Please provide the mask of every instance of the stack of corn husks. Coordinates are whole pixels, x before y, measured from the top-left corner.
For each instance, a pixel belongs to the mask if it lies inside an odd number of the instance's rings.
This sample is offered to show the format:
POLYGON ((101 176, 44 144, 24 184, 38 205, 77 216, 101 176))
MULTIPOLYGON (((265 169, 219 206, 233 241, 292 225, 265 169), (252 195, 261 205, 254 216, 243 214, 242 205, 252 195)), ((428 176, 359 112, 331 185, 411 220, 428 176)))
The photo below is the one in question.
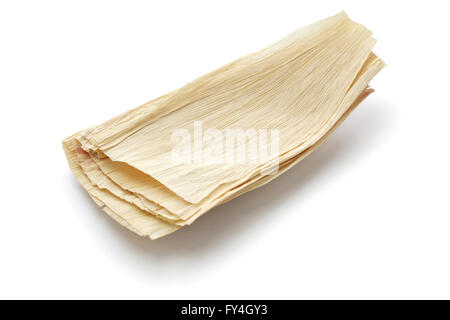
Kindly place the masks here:
POLYGON ((156 239, 191 223, 212 208, 272 180, 300 161, 316 148, 371 91, 367 84, 383 68, 384 63, 371 52, 376 42, 365 27, 350 20, 344 12, 296 31, 280 41, 262 50, 239 59, 197 79, 183 87, 105 122, 72 135, 62 142, 73 174, 98 205, 114 219, 136 233, 156 239))

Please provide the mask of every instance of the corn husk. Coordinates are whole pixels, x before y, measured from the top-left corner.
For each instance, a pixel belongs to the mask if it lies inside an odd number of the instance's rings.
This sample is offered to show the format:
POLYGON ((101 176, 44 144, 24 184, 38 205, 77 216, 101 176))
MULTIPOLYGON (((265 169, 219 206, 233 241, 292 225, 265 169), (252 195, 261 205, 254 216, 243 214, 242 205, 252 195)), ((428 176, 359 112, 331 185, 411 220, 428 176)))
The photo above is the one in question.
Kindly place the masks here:
POLYGON ((115 220, 138 234, 156 239, 191 223, 214 207, 268 182, 282 174, 313 151, 372 90, 368 88, 369 81, 384 67, 384 63, 372 52, 375 42, 369 30, 349 19, 345 12, 298 30, 273 45, 228 64, 178 89, 101 124, 82 131, 65 139, 63 145, 71 169, 77 179, 98 205, 115 220), (171 138, 174 130, 182 129, 194 136, 193 145, 201 145, 206 148, 214 146, 215 141, 195 140, 195 122, 200 122, 204 131, 210 129, 225 131, 231 128, 239 128, 243 130, 275 128, 279 133, 278 153, 262 162, 230 163, 205 163, 193 161, 186 163, 174 163, 171 157, 175 144, 171 138), (265 169, 276 166, 277 170, 268 175, 265 169))

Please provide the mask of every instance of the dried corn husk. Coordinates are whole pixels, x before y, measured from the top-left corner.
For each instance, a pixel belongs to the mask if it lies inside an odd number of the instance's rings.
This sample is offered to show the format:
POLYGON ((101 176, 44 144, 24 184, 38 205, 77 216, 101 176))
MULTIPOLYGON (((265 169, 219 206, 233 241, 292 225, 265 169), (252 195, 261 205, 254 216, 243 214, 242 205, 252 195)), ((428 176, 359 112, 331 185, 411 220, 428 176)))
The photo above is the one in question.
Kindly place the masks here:
MULTIPOLYGON (((349 19, 344 12, 296 31, 282 40, 260 51, 237 60, 192 82, 181 88, 92 128, 86 129, 64 140, 63 145, 71 168, 78 180, 96 202, 114 219, 136 233, 156 239, 189 224, 212 208, 272 180, 303 159, 319 145, 372 90, 367 88, 369 81, 384 67, 384 63, 371 52, 375 43, 370 31, 349 19), (194 124, 200 122, 203 130, 226 130, 232 128, 247 130, 275 127, 279 133, 278 152, 264 161, 240 163, 205 163, 193 161, 174 163, 172 157, 175 144, 171 138, 174 130, 181 129, 195 136, 192 144, 214 149, 216 141, 207 141, 202 137, 196 138, 194 124), (264 170, 276 165, 278 169, 268 176, 264 170)), ((250 147, 250 141, 244 141, 245 147, 250 147)))

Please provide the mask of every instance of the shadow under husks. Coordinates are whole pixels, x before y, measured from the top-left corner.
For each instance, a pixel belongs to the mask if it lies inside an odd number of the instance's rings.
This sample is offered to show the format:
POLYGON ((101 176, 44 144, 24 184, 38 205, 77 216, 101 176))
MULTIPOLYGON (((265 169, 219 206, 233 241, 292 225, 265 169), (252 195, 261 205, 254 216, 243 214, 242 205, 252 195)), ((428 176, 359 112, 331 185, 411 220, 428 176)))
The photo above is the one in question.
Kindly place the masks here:
MULTIPOLYGON (((374 144, 381 143, 388 133, 392 119, 389 114, 388 106, 371 97, 358 108, 353 113, 317 150, 290 170, 267 185, 245 194, 214 209, 194 222, 191 226, 185 227, 166 237, 153 241, 138 236, 116 223, 91 201, 92 205, 114 231, 127 249, 154 263, 167 263, 172 257, 197 264, 201 258, 216 252, 228 242, 233 241, 242 242, 254 228, 269 227, 266 219, 288 219, 288 217, 275 212, 278 206, 289 197, 302 195, 302 190, 311 185, 314 179, 332 179, 333 172, 352 158, 370 150, 374 144)), ((301 214, 301 206, 297 212, 291 214, 301 214)), ((80 186, 80 191, 87 195, 80 186)))

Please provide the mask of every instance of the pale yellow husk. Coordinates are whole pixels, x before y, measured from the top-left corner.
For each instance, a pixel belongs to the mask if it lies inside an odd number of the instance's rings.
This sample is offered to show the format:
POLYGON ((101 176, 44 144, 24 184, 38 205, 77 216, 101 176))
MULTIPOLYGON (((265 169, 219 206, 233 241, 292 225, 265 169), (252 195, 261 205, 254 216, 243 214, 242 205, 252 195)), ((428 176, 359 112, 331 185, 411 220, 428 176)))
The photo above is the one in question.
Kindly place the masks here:
MULTIPOLYGON (((370 31, 349 19, 344 12, 299 30, 273 45, 235 61, 192 82, 181 88, 103 123, 80 132, 64 140, 63 146, 74 175, 98 205, 117 221, 136 233, 156 239, 189 224, 214 207, 272 180, 300 161, 316 148, 372 90, 367 88, 370 81, 385 65, 372 51, 375 44, 370 31), (174 130, 182 128, 191 133, 195 121, 201 121, 204 130, 234 128, 247 129, 274 128, 279 130, 279 154, 263 163, 219 163, 215 164, 173 163, 171 153, 176 143, 170 138, 174 130), (279 162, 279 170, 274 175, 265 175, 261 169, 268 167, 279 162)), ((212 142, 202 141, 205 147, 212 142)))

